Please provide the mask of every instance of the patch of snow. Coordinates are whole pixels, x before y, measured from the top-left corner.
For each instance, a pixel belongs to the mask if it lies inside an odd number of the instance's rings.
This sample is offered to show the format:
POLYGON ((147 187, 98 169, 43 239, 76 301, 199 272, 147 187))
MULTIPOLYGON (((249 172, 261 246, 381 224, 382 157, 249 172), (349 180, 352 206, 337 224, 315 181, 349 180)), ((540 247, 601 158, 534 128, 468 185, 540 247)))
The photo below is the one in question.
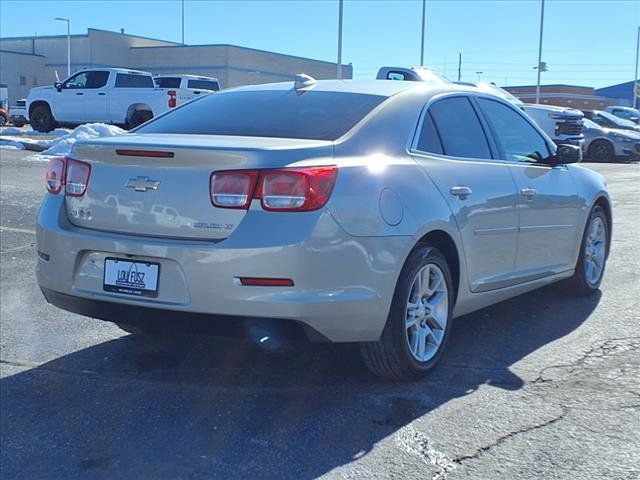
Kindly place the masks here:
POLYGON ((28 161, 39 162, 48 163, 49 161, 52 157, 50 156, 46 156, 38 154, 34 154, 23 158, 23 161, 28 161))
POLYGON ((7 140, 1 139, 0 142, 0 148, 6 149, 19 150, 25 149, 24 148, 24 147, 21 143, 11 140, 7 140))
POLYGON ((41 140, 36 143, 48 148, 41 155, 69 155, 76 141, 81 140, 88 140, 96 138, 117 136, 125 134, 126 131, 116 126, 99 123, 81 125, 68 134, 52 140, 41 140))

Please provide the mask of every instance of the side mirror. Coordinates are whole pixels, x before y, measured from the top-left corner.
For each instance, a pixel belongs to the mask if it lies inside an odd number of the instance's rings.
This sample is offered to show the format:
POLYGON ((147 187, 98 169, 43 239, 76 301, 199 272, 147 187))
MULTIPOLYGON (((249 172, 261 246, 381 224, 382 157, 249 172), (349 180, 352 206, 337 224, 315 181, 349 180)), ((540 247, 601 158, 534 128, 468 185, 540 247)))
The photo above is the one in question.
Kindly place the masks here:
POLYGON ((556 154, 548 158, 550 164, 555 165, 561 165, 575 163, 582 161, 582 151, 581 147, 573 145, 567 144, 562 144, 557 147, 556 154))
POLYGON ((54 86, 58 92, 61 92, 62 88, 62 83, 58 82, 56 82, 55 81, 54 86))

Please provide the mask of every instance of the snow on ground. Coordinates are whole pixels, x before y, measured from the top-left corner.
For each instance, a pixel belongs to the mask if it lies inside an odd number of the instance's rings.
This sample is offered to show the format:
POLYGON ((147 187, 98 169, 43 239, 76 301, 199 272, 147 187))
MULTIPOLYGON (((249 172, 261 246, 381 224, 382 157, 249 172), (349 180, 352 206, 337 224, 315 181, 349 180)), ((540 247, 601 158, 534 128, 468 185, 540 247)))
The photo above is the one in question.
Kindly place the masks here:
POLYGON ((76 128, 70 133, 64 136, 52 140, 38 141, 44 146, 49 148, 41 153, 43 155, 68 155, 76 141, 81 140, 87 140, 95 138, 109 137, 126 134, 126 131, 116 126, 99 123, 81 125, 76 128))
POLYGON ((18 150, 24 149, 24 147, 22 143, 11 140, 8 140, 0 139, 0 148, 9 149, 20 149, 18 150))
POLYGON ((15 127, 0 127, 0 136, 11 135, 11 136, 22 135, 31 137, 38 136, 61 136, 69 134, 73 130, 61 128, 57 129, 50 132, 39 132, 34 130, 29 126, 19 128, 15 127))

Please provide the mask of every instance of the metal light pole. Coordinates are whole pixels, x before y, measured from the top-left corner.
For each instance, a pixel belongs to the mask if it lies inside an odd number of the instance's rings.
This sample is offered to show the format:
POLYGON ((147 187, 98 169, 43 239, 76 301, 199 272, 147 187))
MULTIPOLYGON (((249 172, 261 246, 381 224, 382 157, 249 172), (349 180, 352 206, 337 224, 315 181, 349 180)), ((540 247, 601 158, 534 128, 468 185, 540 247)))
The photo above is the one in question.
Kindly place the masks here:
POLYGON ((544 16, 544 12, 545 0, 541 0, 541 14, 540 21, 539 44, 538 58, 537 71, 537 75, 536 98, 536 104, 539 104, 540 96, 541 70, 540 66, 542 62, 542 50, 543 36, 544 16))
POLYGON ((185 40, 185 21, 184 23, 185 17, 185 0, 182 0, 182 43, 184 46, 185 40))
POLYGON ((640 94, 638 90, 638 70, 640 50, 640 26, 638 27, 637 42, 636 52, 635 75, 635 79, 633 87, 634 96, 633 97, 633 107, 636 108, 638 107, 638 98, 640 94))
POLYGON ((338 23, 339 21, 338 30, 338 47, 337 70, 337 79, 343 79, 342 64, 342 39, 343 17, 343 0, 339 0, 339 18, 338 23))
POLYGON ((485 72, 481 71, 477 71, 476 73, 478 76, 478 81, 479 83, 481 79, 481 75, 485 72))
POLYGON ((420 66, 424 66, 424 52, 425 32, 425 28, 426 6, 426 0, 422 0, 422 18, 421 41, 421 45, 420 62, 420 66))
POLYGON ((67 77, 70 77, 71 73, 71 52, 70 29, 70 19, 67 18, 57 17, 54 19, 58 21, 63 21, 67 23, 67 77))

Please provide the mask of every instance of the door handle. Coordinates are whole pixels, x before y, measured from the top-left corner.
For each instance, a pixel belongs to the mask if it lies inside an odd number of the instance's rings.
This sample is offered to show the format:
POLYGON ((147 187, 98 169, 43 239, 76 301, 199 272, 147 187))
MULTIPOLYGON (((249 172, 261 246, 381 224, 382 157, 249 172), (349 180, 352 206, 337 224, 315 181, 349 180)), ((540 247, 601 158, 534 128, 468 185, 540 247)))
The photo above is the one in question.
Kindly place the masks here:
POLYGON ((76 95, 83 95, 83 93, 81 92, 76 92, 76 95))
POLYGON ((462 186, 458 185, 459 186, 454 186, 450 188, 450 194, 454 196, 456 196, 461 200, 465 200, 472 192, 471 188, 470 188, 466 186, 462 186))
POLYGON ((103 96, 104 96, 107 94, 103 92, 99 92, 98 95, 103 96))
POLYGON ((527 200, 531 200, 537 193, 537 190, 534 189, 529 187, 527 187, 522 189, 521 190, 520 192, 522 196, 524 196, 527 200))

